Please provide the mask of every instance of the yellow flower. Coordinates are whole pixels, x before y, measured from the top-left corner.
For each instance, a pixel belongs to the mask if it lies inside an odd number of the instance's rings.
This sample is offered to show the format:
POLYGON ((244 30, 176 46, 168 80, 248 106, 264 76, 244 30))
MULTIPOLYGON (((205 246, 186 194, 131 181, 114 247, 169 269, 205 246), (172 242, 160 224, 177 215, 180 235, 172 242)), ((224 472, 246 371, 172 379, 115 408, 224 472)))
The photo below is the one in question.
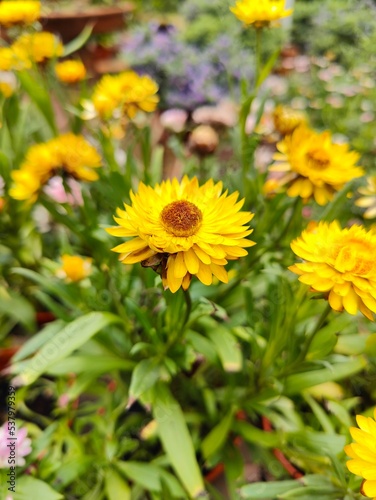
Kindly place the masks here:
POLYGON ((361 492, 364 496, 371 497, 376 500, 376 420, 376 408, 374 411, 374 418, 357 415, 356 420, 359 428, 353 427, 350 428, 351 435, 355 442, 345 446, 345 452, 351 459, 346 464, 349 470, 354 474, 364 478, 361 489, 361 492))
POLYGON ((41 4, 39 1, 2 1, 0 4, 0 25, 7 27, 18 25, 26 25, 31 24, 37 20, 38 20, 40 16, 41 4))
POLYGON ((337 311, 345 310, 354 316, 359 309, 368 319, 373 320, 373 313, 376 313, 376 263, 375 259, 376 241, 376 232, 368 231, 363 227, 355 225, 349 228, 342 229, 337 221, 329 223, 321 222, 310 227, 291 243, 291 247, 294 253, 305 261, 289 267, 292 272, 298 274, 301 282, 311 286, 312 291, 323 292, 327 295, 331 308, 337 311))
POLYGON ((230 7, 230 9, 238 19, 248 25, 253 24, 257 28, 261 28, 268 25, 272 22, 288 16, 293 12, 293 9, 284 10, 285 0, 238 0, 234 7, 230 7))
POLYGON ((49 59, 60 57, 63 53, 63 46, 56 36, 51 33, 42 31, 43 32, 27 33, 22 35, 12 44, 11 48, 18 62, 24 64, 25 68, 30 67, 32 63, 42 63, 49 59))
POLYGON ((58 272, 58 276, 66 279, 66 281, 73 282, 77 282, 89 276, 91 272, 92 259, 79 256, 73 256, 65 254, 61 256, 62 265, 58 272))
POLYGON ((287 135, 292 133, 298 126, 306 124, 307 120, 306 116, 303 112, 287 107, 289 106, 278 105, 275 109, 273 115, 274 125, 277 131, 283 135, 287 135))
POLYGON ((200 187, 197 178, 189 179, 186 175, 179 184, 176 178, 164 181, 153 188, 140 183, 138 193, 131 192, 132 206, 125 205, 125 210, 118 209, 115 220, 120 226, 107 229, 110 234, 121 237, 131 237, 132 239, 115 247, 113 251, 120 253, 120 261, 126 265, 141 262, 144 267, 152 267, 161 273, 164 287, 174 293, 182 286, 184 290, 189 287, 192 275, 196 275, 204 285, 212 285, 213 275, 222 282, 228 283, 228 274, 224 267, 228 261, 247 255, 245 248, 256 244, 246 238, 253 231, 246 225, 254 216, 249 212, 239 212, 245 200, 237 202, 238 192, 227 197, 227 191, 222 194, 222 181, 215 184, 212 178, 200 187))
POLYGON ((11 48, 7 47, 1 47, 0 50, 0 71, 9 71, 14 69, 17 65, 17 60, 14 53, 11 48))
POLYGON ((273 157, 278 162, 270 167, 270 171, 284 173, 283 177, 279 179, 279 186, 288 185, 287 195, 291 197, 301 196, 306 201, 313 197, 319 205, 325 205, 332 199, 334 194, 341 189, 348 182, 353 179, 364 175, 364 171, 359 167, 355 165, 359 158, 359 154, 349 149, 347 144, 334 144, 331 139, 331 134, 327 131, 320 134, 304 126, 299 126, 290 136, 286 137, 276 145, 279 151, 273 157))
POLYGON ((367 219, 371 219, 376 217, 376 176, 372 176, 367 178, 367 187, 359 188, 358 191, 360 194, 364 195, 355 201, 355 205, 363 208, 367 208, 363 215, 367 219))
POLYGON ((155 110, 159 101, 157 94, 158 90, 157 84, 149 76, 140 76, 136 73, 132 71, 127 71, 117 75, 106 75, 99 81, 94 90, 92 98, 95 109, 100 116, 106 118, 112 116, 116 110, 130 118, 134 118, 138 111, 151 112, 155 110))
POLYGON ((37 199, 38 192, 43 185, 60 170, 79 180, 88 181, 94 181, 98 179, 98 174, 93 170, 99 167, 101 163, 101 159, 95 148, 91 145, 81 136, 77 136, 71 133, 67 133, 51 140, 45 143, 33 145, 27 152, 26 157, 19 170, 16 170, 11 173, 14 182, 13 186, 10 190, 10 196, 19 200, 26 200, 33 202, 37 199))
POLYGON ((10 97, 13 93, 14 89, 13 88, 9 83, 5 82, 0 82, 0 93, 6 98, 10 97))
POLYGON ((86 73, 86 69, 84 65, 81 61, 77 60, 68 60, 55 64, 55 72, 57 77, 61 82, 71 84, 76 83, 85 79, 86 73))

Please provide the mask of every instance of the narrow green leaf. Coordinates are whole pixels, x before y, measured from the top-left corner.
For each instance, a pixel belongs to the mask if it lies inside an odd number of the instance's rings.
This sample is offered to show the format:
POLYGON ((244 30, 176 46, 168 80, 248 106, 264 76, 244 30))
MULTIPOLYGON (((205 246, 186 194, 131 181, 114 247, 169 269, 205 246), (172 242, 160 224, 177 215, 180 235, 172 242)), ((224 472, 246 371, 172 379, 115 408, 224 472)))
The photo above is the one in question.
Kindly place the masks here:
POLYGON ((75 355, 76 356, 69 357, 57 362, 47 370, 47 373, 56 376, 71 373, 93 372, 102 373, 110 372, 113 370, 119 370, 130 371, 135 367, 135 362, 113 356, 109 356, 81 355, 83 356, 75 355))
POLYGON ((243 362, 241 350, 236 338, 224 326, 219 325, 213 330, 207 333, 208 336, 215 346, 218 355, 224 370, 228 372, 237 372, 241 371, 243 362))
POLYGON ((92 312, 75 320, 67 325, 44 345, 40 350, 27 364, 23 371, 18 375, 16 383, 20 385, 29 385, 56 363, 67 357, 75 350, 81 346, 98 332, 110 324, 116 322, 121 321, 120 318, 112 314, 103 312, 92 312))
POLYGON ((278 48, 269 58, 265 65, 262 68, 259 76, 257 82, 257 86, 258 88, 269 75, 272 69, 273 69, 278 58, 280 53, 280 49, 278 48))
POLYGON ((159 378, 161 370, 161 366, 156 363, 155 359, 144 359, 136 365, 132 375, 129 391, 129 396, 136 399, 155 384, 159 378))
POLYGON ((277 447, 281 445, 281 438, 274 432, 266 432, 253 426, 249 423, 240 421, 235 421, 233 427, 235 432, 239 433, 246 441, 262 446, 269 448, 273 448, 277 447))
POLYGON ((47 324, 41 331, 31 337, 17 352, 12 359, 13 362, 17 362, 22 360, 33 354, 42 346, 48 341, 52 338, 64 327, 65 323, 59 320, 47 324))
POLYGON ((129 486, 123 478, 113 469, 107 469, 105 477, 105 487, 108 500, 131 500, 131 490, 129 486))
POLYGON ((300 393, 304 389, 329 381, 334 381, 349 377, 359 372, 366 366, 367 362, 363 356, 353 360, 335 364, 330 367, 291 375, 285 379, 284 395, 289 396, 300 393))
POLYGON ((35 311, 31 304, 23 297, 15 292, 4 287, 0 287, 0 313, 15 319, 19 322, 23 324, 27 329, 32 330, 35 326, 35 311))
POLYGON ((35 81, 36 75, 28 71, 19 71, 17 74, 19 81, 22 87, 41 112, 54 134, 57 134, 57 127, 56 127, 54 111, 51 102, 51 98, 43 84, 43 81, 35 81))
POLYGON ((162 442, 165 451, 170 461, 170 463, 191 497, 196 498, 204 493, 205 490, 202 476, 196 458, 193 444, 182 410, 165 385, 159 384, 154 390, 153 415, 158 425, 158 433, 162 442))
POLYGON ((53 489, 46 483, 29 475, 22 475, 17 481, 17 485, 15 489, 16 493, 12 495, 14 500, 28 500, 33 499, 54 500, 58 500, 63 499, 63 495, 57 492, 53 489))
POLYGON ((116 467, 132 481, 140 485, 144 488, 150 491, 159 492, 161 489, 160 474, 160 470, 157 466, 147 463, 131 461, 126 462, 120 461, 116 461, 116 467))
POLYGON ((64 52, 63 56, 66 57, 71 54, 82 48, 89 39, 92 33, 94 25, 93 24, 89 24, 85 26, 85 27, 79 35, 71 41, 64 46, 64 52))
POLYGON ((225 416, 218 425, 214 427, 211 431, 204 439, 201 446, 204 458, 206 460, 218 450, 222 447, 226 440, 233 420, 233 414, 234 412, 232 408, 225 416))
POLYGON ((281 481, 259 482, 244 486, 239 489, 240 498, 248 500, 255 499, 266 499, 275 498, 282 493, 287 492, 300 487, 302 485, 298 481, 292 480, 286 481, 281 481))

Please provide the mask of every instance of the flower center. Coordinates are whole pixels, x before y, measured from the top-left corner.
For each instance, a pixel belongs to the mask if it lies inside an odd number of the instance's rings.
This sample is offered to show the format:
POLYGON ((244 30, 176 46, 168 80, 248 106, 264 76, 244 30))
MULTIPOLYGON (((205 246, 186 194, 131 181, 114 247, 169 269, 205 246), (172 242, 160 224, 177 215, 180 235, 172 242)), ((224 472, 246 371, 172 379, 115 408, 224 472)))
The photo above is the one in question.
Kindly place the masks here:
POLYGON ((308 161, 311 165, 311 167, 315 169, 322 170, 328 167, 330 160, 329 156, 325 150, 321 149, 315 149, 308 151, 306 156, 307 156, 308 161))
POLYGON ((335 267, 338 271, 343 273, 347 272, 351 272, 357 275, 367 275, 374 270, 374 263, 373 250, 367 242, 361 241, 356 239, 352 239, 339 249, 338 253, 335 260, 335 267))
POLYGON ((160 215, 162 223, 167 232, 179 237, 187 237, 195 234, 201 225, 202 217, 202 213, 198 207, 189 201, 183 200, 175 201, 165 206, 160 215))

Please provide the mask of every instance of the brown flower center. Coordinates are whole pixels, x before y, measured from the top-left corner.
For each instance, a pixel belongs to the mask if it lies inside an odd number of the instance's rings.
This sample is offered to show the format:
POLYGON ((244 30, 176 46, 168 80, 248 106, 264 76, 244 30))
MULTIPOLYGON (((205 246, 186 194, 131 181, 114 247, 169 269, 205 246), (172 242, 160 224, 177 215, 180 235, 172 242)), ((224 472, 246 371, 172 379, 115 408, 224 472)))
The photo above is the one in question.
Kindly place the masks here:
POLYGON ((182 237, 187 237, 195 234, 201 225, 202 217, 202 212, 197 206, 190 202, 185 200, 179 200, 171 203, 164 207, 160 215, 163 226, 167 231, 175 236, 182 237))
POLYGON ((309 151, 308 151, 306 156, 312 168, 320 170, 327 168, 330 162, 330 158, 328 154, 325 150, 321 149, 314 149, 309 151))

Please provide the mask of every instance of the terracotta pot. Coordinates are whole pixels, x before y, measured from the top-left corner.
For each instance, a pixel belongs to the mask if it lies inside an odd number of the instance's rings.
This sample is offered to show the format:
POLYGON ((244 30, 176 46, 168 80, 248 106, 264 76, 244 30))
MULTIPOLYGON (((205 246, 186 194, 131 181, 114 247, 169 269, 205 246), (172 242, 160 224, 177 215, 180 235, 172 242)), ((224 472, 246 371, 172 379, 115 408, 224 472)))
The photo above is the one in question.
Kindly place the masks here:
POLYGON ((87 8, 83 11, 74 8, 64 11, 53 12, 40 18, 43 26, 44 30, 59 34, 64 43, 69 42, 80 34, 87 25, 93 25, 93 34, 103 34, 115 32, 123 29, 126 25, 126 17, 133 13, 135 9, 135 5, 130 2, 123 2, 118 6, 94 6, 87 8))

